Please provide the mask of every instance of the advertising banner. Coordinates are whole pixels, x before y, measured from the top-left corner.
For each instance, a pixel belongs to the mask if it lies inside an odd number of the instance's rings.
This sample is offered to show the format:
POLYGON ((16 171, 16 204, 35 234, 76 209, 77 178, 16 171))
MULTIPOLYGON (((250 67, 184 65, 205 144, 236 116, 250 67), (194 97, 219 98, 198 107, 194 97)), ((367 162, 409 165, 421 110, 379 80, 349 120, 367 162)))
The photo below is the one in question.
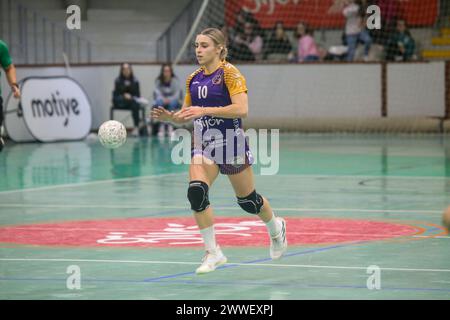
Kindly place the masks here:
POLYGON ((20 102, 13 98, 9 97, 6 103, 6 108, 5 127, 11 139, 17 142, 33 141, 50 142, 72 140, 79 140, 85 138, 90 131, 92 120, 91 108, 89 100, 84 90, 77 81, 71 78, 63 76, 56 77, 29 77, 22 80, 20 84, 21 88, 21 97, 20 102))
MULTIPOLYGON (((314 28, 343 28, 345 20, 342 13, 329 13, 329 11, 339 0, 227 0, 225 6, 227 24, 231 26, 235 25, 236 16, 239 11, 243 9, 253 14, 260 24, 262 28, 273 28, 277 21, 282 21, 287 28, 294 28, 299 22, 303 22, 314 28)), ((438 0, 381 0, 378 2, 381 12, 381 18, 387 17, 393 15, 404 18, 409 26, 432 26, 436 21, 438 14, 438 0)))

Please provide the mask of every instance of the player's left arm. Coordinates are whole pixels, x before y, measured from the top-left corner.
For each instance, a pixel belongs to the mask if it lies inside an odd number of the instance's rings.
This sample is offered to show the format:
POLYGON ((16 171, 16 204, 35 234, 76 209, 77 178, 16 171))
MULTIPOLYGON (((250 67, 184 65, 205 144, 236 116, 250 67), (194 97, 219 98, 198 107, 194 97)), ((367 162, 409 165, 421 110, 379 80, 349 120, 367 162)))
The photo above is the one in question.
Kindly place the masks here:
POLYGON ((219 107, 204 107, 203 109, 204 115, 215 117, 224 118, 246 118, 248 114, 248 90, 246 85, 246 81, 242 74, 235 68, 230 66, 226 66, 224 70, 224 82, 228 90, 231 102, 231 104, 217 108, 219 107))

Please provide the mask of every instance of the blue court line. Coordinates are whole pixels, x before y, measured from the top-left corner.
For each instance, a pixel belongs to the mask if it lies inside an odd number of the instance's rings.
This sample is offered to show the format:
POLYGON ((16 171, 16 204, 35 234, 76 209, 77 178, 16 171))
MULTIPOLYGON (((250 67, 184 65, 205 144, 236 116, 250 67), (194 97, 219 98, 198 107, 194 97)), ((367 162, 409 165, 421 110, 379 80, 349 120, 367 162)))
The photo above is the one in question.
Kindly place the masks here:
MULTIPOLYGON (((298 284, 290 282, 286 283, 269 283, 245 281, 226 281, 184 280, 179 280, 175 278, 187 275, 193 275, 196 273, 192 271, 188 272, 180 273, 153 278, 149 278, 142 280, 130 280, 108 279, 83 279, 83 282, 96 282, 111 283, 115 282, 124 283, 147 283, 152 282, 165 285, 182 284, 186 284, 209 285, 213 284, 220 285, 244 285, 269 286, 271 287, 276 286, 289 287, 320 288, 353 289, 362 289, 369 290, 364 286, 340 285, 329 285, 325 284, 321 285, 309 284, 298 284)), ((302 255, 335 249, 337 248, 348 247, 358 244, 367 243, 372 241, 358 241, 346 244, 330 246, 292 253, 283 255, 286 257, 302 255)), ((383 290, 398 291, 423 291, 446 292, 450 292, 450 289, 432 288, 420 288, 382 287, 381 290, 372 290, 375 292, 383 290)), ((14 278, 0 277, 0 281, 65 281, 68 279, 36 278, 14 278)), ((239 264, 250 264, 271 261, 271 258, 263 258, 265 259, 260 259, 243 262, 239 264)), ((241 266, 236 264, 229 264, 216 269, 223 269, 241 266)))
MULTIPOLYGON (((353 242, 349 244, 341 245, 337 245, 325 247, 309 250, 292 253, 283 255, 284 257, 288 257, 302 255, 312 253, 320 252, 343 247, 348 247, 357 244, 369 242, 370 241, 360 241, 358 242, 353 242)), ((196 273, 193 271, 187 272, 174 274, 170 275, 144 279, 143 281, 147 282, 158 281, 162 279, 167 279, 174 278, 186 275, 193 275, 196 273)), ((270 258, 265 258, 261 259, 254 260, 241 262, 240 264, 249 264, 265 262, 273 260, 270 258)), ((227 264, 229 265, 224 265, 217 268, 216 270, 223 269, 238 267, 241 265, 233 264, 227 264)))
MULTIPOLYGON (((188 284, 192 284, 219 285, 229 285, 233 286, 245 284, 244 285, 266 286, 273 287, 277 286, 286 287, 293 287, 297 288, 301 287, 306 288, 318 288, 355 289, 362 289, 369 290, 366 286, 346 285, 310 284, 293 283, 291 280, 287 283, 266 283, 255 281, 254 282, 248 281, 228 281, 186 280, 177 280, 173 281, 171 280, 169 281, 158 281, 158 283, 171 283, 175 284, 179 283, 188 284)), ((417 288, 395 287, 383 287, 382 285, 381 290, 393 290, 416 291, 429 291, 450 292, 450 287, 449 289, 441 288, 417 288)), ((381 291, 379 290, 370 290, 373 291, 381 291)))
MULTIPOLYGON (((196 273, 192 271, 188 272, 180 273, 153 278, 149 278, 142 280, 130 280, 108 279, 83 279, 83 282, 96 282, 111 283, 115 282, 124 283, 150 283, 150 282, 167 285, 180 284, 188 284, 209 285, 213 284, 220 285, 243 285, 270 286, 293 287, 316 288, 356 289, 362 289, 369 290, 364 286, 340 285, 329 285, 325 284, 321 285, 307 284, 297 284, 292 282, 284 283, 269 283, 246 281, 224 281, 190 280, 179 280, 175 278, 187 275, 193 275, 196 273)), ((295 256, 324 251, 345 247, 349 247, 353 245, 371 242, 372 241, 359 241, 346 244, 330 246, 286 254, 283 256, 286 257, 295 256)), ((401 291, 425 291, 446 292, 450 292, 450 289, 432 288, 412 288, 390 287, 382 287, 381 290, 401 291)), ((12 278, 0 277, 0 281, 65 281, 68 279, 36 278, 12 278)), ((249 264, 271 261, 271 258, 263 258, 265 259, 259 259, 240 263, 249 264)), ((223 269, 237 267, 241 265, 229 264, 216 269, 223 269)), ((375 291, 381 291, 379 290, 372 290, 375 291)))
MULTIPOLYGON (((342 247, 348 247, 357 244, 368 242, 371 241, 360 241, 358 242, 353 242, 349 244, 340 245, 336 245, 327 247, 318 248, 310 250, 302 251, 289 254, 285 254, 284 257, 288 257, 324 251, 342 247)), ((141 280, 137 280, 129 281, 125 280, 122 282, 158 282, 165 279, 171 279, 187 275, 195 275, 195 271, 191 271, 153 278, 149 278, 141 280)), ((32 280, 41 281, 62 281, 62 280, 66 281, 66 279, 40 278, 14 278, 0 277, 0 280, 25 280, 34 281, 32 280)), ((255 260, 241 262, 240 264, 248 264, 259 263, 273 260, 270 258, 264 258, 255 260)), ((227 264, 229 265, 220 266, 215 270, 237 267, 241 266, 237 264, 227 264)), ((98 281, 110 281, 112 282, 121 280, 95 280, 98 281)))
MULTIPOLYGON (((277 287, 275 286, 284 287, 307 288, 328 289, 361 289, 368 290, 366 286, 346 285, 310 284, 294 283, 290 281, 286 283, 282 283, 253 281, 227 281, 205 280, 172 280, 168 281, 164 280, 156 281, 156 283, 163 285, 186 284, 192 285, 193 284, 210 286, 215 285, 233 286, 240 285, 260 286, 277 287)), ((440 288, 419 288, 397 287, 384 287, 382 286, 380 290, 369 290, 375 292, 386 291, 422 291, 445 292, 450 292, 450 289, 440 288)), ((102 283, 149 283, 141 280, 130 280, 108 279, 82 279, 82 282, 95 283, 95 282, 102 283)), ((58 278, 8 278, 0 277, 0 281, 45 281, 66 282, 68 279, 58 278)))

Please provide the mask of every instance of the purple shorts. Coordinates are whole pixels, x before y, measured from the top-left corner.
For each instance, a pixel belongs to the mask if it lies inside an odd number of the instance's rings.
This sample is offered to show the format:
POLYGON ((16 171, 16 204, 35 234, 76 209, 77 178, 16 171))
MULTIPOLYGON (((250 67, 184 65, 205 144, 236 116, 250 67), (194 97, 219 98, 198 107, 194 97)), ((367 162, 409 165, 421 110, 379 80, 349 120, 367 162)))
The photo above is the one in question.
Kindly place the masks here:
POLYGON ((218 143, 214 141, 206 141, 194 147, 194 140, 192 137, 191 154, 191 158, 199 154, 213 161, 219 168, 221 174, 229 175, 238 174, 253 164, 254 159, 249 147, 247 139, 244 140, 244 147, 235 141, 234 149, 233 147, 227 148, 226 142, 221 141, 218 143), (219 157, 217 150, 221 149, 222 154, 219 157))

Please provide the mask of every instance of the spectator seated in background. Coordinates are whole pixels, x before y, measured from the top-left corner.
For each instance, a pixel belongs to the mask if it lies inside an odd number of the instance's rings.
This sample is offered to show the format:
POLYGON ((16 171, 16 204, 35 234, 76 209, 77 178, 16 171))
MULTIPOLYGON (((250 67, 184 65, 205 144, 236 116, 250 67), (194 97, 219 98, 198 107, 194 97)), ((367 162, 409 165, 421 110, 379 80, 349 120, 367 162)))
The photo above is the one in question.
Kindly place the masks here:
POLYGON ((412 36, 410 32, 407 28, 405 20, 397 20, 397 26, 396 31, 391 37, 386 47, 386 60, 391 61, 409 61, 415 59, 415 41, 412 36))
POLYGON ((120 74, 116 79, 113 94, 113 108, 115 109, 130 110, 132 113, 134 128, 131 135, 135 137, 139 135, 139 128, 140 118, 139 113, 142 108, 140 101, 140 91, 139 82, 133 74, 132 67, 129 63, 122 63, 120 69, 120 74))
POLYGON ((269 39, 266 43, 266 46, 264 52, 264 59, 274 57, 277 59, 281 58, 281 60, 288 60, 288 56, 291 51, 292 53, 292 45, 287 36, 282 22, 278 21, 275 25, 274 29, 269 39))
POLYGON ((232 44, 235 49, 235 54, 234 59, 236 60, 249 61, 260 60, 263 46, 263 40, 261 36, 255 31, 253 23, 247 21, 244 25, 244 31, 243 33, 236 29, 236 35, 234 39, 232 44))
POLYGON ((319 61, 319 50, 313 37, 313 33, 312 29, 308 28, 304 23, 300 22, 297 26, 295 34, 298 40, 297 58, 297 62, 319 61))
POLYGON ((373 3, 380 7, 381 15, 381 23, 382 25, 380 30, 372 30, 373 37, 375 42, 380 44, 386 47, 396 30, 397 21, 405 16, 405 12, 403 11, 399 0, 377 0, 373 3))
MULTIPOLYGON (((170 111, 175 111, 181 107, 181 101, 183 97, 183 93, 178 79, 174 74, 172 66, 169 64, 163 64, 159 75, 155 81, 155 88, 153 93, 154 99, 154 106, 161 106, 170 111)), ((158 137, 164 137, 166 133, 165 130, 167 126, 168 135, 171 135, 173 131, 173 126, 169 123, 158 123, 158 137)))
POLYGON ((243 34, 245 30, 245 24, 247 23, 251 23, 256 34, 261 35, 262 33, 262 29, 260 25, 258 20, 255 18, 253 14, 245 9, 241 9, 238 13, 236 17, 236 22, 234 30, 235 35, 239 33, 243 34))

